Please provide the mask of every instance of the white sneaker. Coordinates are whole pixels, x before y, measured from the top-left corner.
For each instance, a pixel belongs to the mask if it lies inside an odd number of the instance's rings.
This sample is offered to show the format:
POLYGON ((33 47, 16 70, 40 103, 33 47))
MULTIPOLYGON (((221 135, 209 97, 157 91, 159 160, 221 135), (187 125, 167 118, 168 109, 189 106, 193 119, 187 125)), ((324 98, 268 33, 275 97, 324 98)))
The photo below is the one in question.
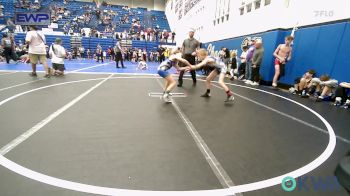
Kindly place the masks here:
POLYGON ((165 102, 168 97, 167 93, 164 93, 161 98, 162 98, 163 102, 164 100, 165 102))
POLYGON ((170 98, 170 95, 168 93, 164 93, 162 98, 164 102, 169 103, 171 103, 172 102, 170 98))
POLYGON ((255 86, 259 86, 259 83, 255 82, 252 82, 251 85, 255 86))
POLYGON ((246 79, 245 84, 251 85, 252 83, 252 81, 251 80, 247 80, 246 79))
POLYGON ((234 100, 234 96, 232 95, 228 97, 227 98, 225 101, 226 102, 233 102, 234 100))
POLYGON ((272 87, 277 87, 277 84, 276 83, 272 83, 272 87))
POLYGON ((350 105, 350 99, 347 99, 345 103, 346 105, 350 105))

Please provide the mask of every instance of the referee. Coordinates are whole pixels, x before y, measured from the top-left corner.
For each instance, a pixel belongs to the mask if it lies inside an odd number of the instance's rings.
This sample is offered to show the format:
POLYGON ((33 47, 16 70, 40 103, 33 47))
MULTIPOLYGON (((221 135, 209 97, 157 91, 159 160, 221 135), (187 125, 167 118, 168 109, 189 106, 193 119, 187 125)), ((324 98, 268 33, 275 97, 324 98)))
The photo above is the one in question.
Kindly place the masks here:
MULTIPOLYGON (((190 29, 189 34, 189 38, 183 41, 182 50, 183 58, 187 60, 190 64, 194 65, 195 63, 196 50, 199 49, 200 45, 199 41, 195 39, 194 38, 194 30, 192 29, 190 29)), ((184 71, 181 71, 179 75, 178 86, 178 87, 182 87, 184 71)), ((193 83, 193 85, 196 85, 196 74, 195 70, 191 70, 190 72, 192 77, 193 83)))

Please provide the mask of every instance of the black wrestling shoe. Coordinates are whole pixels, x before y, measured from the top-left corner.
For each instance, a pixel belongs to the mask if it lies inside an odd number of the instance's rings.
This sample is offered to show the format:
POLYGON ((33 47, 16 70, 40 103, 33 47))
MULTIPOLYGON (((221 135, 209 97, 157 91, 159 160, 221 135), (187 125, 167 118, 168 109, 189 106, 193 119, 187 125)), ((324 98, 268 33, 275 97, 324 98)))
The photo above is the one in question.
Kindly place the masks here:
POLYGON ((210 93, 206 93, 202 95, 201 96, 201 97, 208 98, 211 96, 210 93))
POLYGON ((37 76, 36 72, 33 72, 28 75, 32 77, 37 77, 37 76))

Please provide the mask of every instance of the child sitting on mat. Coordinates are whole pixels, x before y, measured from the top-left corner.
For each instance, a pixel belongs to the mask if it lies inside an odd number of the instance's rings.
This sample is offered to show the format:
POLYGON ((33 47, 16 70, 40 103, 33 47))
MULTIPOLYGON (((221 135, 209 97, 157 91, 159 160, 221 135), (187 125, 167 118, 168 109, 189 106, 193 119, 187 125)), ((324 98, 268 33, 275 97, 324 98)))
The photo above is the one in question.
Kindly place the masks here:
POLYGON ((314 78, 311 80, 311 84, 312 83, 308 93, 308 96, 314 94, 315 97, 317 97, 316 101, 318 102, 325 101, 330 101, 332 98, 333 93, 335 89, 338 85, 338 81, 334 79, 332 79, 327 75, 323 75, 319 78, 314 78))
POLYGON ((345 82, 341 82, 337 88, 336 87, 335 94, 335 101, 334 105, 337 106, 341 106, 342 104, 344 108, 349 108, 350 104, 350 83, 345 82))
POLYGON ((147 70, 148 68, 148 66, 145 60, 144 61, 144 57, 139 63, 137 69, 140 70, 147 70))

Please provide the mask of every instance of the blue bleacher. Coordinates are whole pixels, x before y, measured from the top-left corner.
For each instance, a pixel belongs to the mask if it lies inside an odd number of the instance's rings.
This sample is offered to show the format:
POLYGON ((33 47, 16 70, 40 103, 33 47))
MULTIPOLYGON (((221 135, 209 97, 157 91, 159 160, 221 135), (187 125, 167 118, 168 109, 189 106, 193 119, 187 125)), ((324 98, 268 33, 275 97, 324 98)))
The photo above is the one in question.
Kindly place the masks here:
MULTIPOLYGON (((57 38, 61 38, 63 43, 62 46, 69 50, 71 49, 71 40, 70 42, 71 37, 69 36, 65 36, 49 35, 45 35, 46 39, 46 41, 47 45, 51 45, 55 40, 57 38)), ((26 34, 24 33, 18 33, 16 34, 15 35, 15 42, 17 43, 21 40, 22 44, 23 43, 25 42, 25 38, 26 34)))
POLYGON ((14 16, 14 11, 15 13, 14 6, 14 1, 12 0, 0 0, 0 4, 4 6, 3 12, 4 16, 4 22, 6 22, 6 19, 11 18, 14 16))
MULTIPOLYGON (((158 25, 162 31, 165 29, 171 31, 167 19, 164 19, 165 13, 162 11, 157 11, 153 10, 149 11, 145 8, 133 8, 129 9, 134 13, 130 16, 128 11, 122 9, 123 6, 114 5, 105 7, 103 5, 100 9, 112 10, 118 13, 112 20, 115 23, 119 23, 122 16, 127 15, 129 16, 129 23, 118 25, 116 31, 118 32, 129 31, 132 26, 132 19, 140 18, 141 24, 141 29, 150 27, 154 28, 158 25), (152 16, 158 17, 156 21, 151 20, 152 16)), ((90 5, 95 6, 95 4, 91 2, 85 2, 71 1, 67 4, 63 4, 63 0, 41 0, 41 8, 37 11, 45 11, 53 5, 61 6, 67 8, 72 14, 67 18, 60 19, 57 23, 59 28, 56 31, 64 32, 63 27, 66 22, 71 21, 77 16, 81 16, 84 12, 83 6, 90 5)), ((82 40, 82 44, 86 49, 90 48, 93 52, 99 43, 105 51, 110 46, 115 46, 116 40, 112 39, 89 38, 85 37, 82 40)), ((0 19, 0 24, 4 24, 6 19, 14 16, 14 13, 20 11, 27 12, 32 10, 17 8, 15 10, 15 4, 16 0, 0 0, 0 2, 4 7, 4 14, 6 17, 0 19)), ((158 48, 159 42, 136 41, 138 40, 132 42, 132 47, 150 50, 155 50, 158 48)), ((66 49, 71 50, 71 36, 62 36, 46 35, 47 43, 49 45, 54 42, 56 37, 60 37, 63 41, 63 45, 66 49)), ((98 23, 96 16, 94 14, 90 22, 88 25, 80 24, 80 27, 87 27, 94 28, 101 32, 105 29, 104 25, 98 23)), ((25 35, 24 33, 19 33, 14 36, 17 43, 20 40, 24 41, 25 35)))
MULTIPOLYGON (((101 10, 105 9, 114 11, 119 14, 112 20, 114 23, 118 23, 123 15, 129 15, 129 22, 121 25, 117 27, 116 31, 121 32, 125 30, 129 31, 132 25, 132 19, 140 18, 141 23, 146 25, 141 26, 147 28, 149 27, 154 28, 158 25, 161 30, 167 29, 166 30, 170 31, 168 21, 163 19, 166 14, 162 11, 157 11, 153 10, 149 11, 145 8, 133 8, 129 9, 134 13, 131 17, 127 11, 122 9, 122 6, 113 5, 107 7, 101 6, 101 10), (149 15, 157 17, 157 21, 146 22, 146 16, 149 15)), ((81 7, 85 5, 90 5, 95 6, 95 4, 91 2, 86 2, 70 1, 67 5, 63 4, 63 0, 41 0, 41 8, 37 11, 46 11, 50 6, 55 5, 65 7, 71 12, 71 16, 65 19, 58 20, 59 31, 63 31, 63 27, 66 22, 71 21, 74 17, 82 15, 84 13, 84 9, 81 7)), ((0 24, 4 24, 7 18, 14 16, 14 12, 23 12, 34 11, 32 10, 17 8, 15 10, 14 6, 16 1, 12 0, 0 0, 0 2, 4 7, 4 15, 7 17, 0 18, 0 24)), ((104 28, 103 24, 98 24, 95 17, 94 17, 91 22, 87 25, 85 27, 95 28, 103 32, 104 28)), ((34 0, 31 1, 34 2, 34 0)))

